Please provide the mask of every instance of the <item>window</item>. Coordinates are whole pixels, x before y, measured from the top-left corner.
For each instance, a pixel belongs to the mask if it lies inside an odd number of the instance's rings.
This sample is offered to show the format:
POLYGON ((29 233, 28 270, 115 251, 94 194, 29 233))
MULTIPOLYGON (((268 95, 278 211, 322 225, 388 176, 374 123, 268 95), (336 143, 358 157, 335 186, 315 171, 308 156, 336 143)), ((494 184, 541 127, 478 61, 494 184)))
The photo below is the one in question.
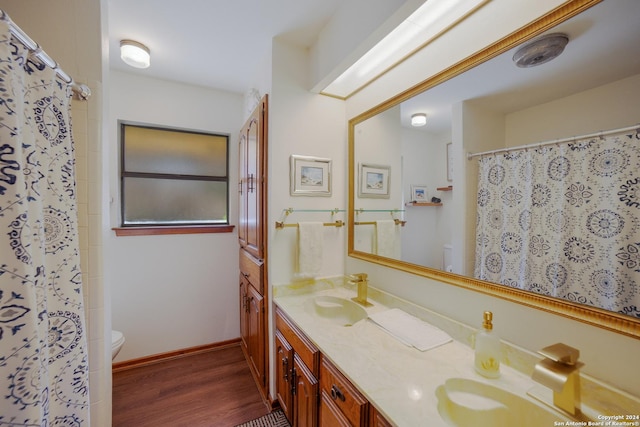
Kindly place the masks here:
POLYGON ((228 225, 228 136, 218 134, 158 127, 120 122, 121 148, 121 205, 122 227, 172 226, 177 227, 200 225, 228 225))

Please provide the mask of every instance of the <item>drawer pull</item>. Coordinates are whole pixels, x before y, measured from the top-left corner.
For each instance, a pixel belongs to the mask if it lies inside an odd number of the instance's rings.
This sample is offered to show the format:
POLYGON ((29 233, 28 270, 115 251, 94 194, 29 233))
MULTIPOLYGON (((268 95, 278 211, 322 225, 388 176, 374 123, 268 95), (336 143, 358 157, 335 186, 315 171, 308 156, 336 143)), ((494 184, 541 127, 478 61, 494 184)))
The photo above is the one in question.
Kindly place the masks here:
POLYGON ((283 357, 282 360, 281 359, 284 374, 283 375, 283 379, 287 382, 289 381, 289 377, 288 379, 289 374, 288 363, 288 357, 283 357))
POLYGON ((331 390, 331 396, 333 400, 340 399, 343 403, 345 400, 345 396, 341 390, 335 385, 332 385, 331 390))

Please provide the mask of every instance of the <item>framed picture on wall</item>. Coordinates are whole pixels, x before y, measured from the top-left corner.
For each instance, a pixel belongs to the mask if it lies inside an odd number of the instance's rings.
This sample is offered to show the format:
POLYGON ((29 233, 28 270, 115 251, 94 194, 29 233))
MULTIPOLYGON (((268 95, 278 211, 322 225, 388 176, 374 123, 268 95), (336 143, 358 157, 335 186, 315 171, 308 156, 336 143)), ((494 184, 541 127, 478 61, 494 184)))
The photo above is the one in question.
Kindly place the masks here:
POLYGON ((369 164, 361 163, 359 169, 359 175, 358 196, 361 198, 389 198, 390 166, 369 164))
POLYGON ((293 196, 331 196, 331 159, 296 155, 290 155, 290 194, 293 196))
POLYGON ((428 202, 428 190, 426 185, 411 185, 411 202, 423 203, 428 202))

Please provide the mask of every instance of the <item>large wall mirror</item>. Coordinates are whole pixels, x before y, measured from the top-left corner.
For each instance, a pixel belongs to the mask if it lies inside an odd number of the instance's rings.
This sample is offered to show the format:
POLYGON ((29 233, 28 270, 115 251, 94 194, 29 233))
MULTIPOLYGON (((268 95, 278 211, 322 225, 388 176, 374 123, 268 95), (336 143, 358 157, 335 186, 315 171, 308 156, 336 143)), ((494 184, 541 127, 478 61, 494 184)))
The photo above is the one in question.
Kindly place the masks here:
POLYGON ((634 337, 640 338, 640 54, 639 0, 606 0, 599 1, 573 1, 420 85, 352 119, 349 124, 350 164, 349 255, 545 310, 634 337), (426 114, 426 126, 411 127, 411 115, 426 114), (522 58, 529 66, 518 66, 515 59, 522 58), (553 49, 563 52, 549 61, 553 49), (562 38, 569 40, 563 50, 562 38))

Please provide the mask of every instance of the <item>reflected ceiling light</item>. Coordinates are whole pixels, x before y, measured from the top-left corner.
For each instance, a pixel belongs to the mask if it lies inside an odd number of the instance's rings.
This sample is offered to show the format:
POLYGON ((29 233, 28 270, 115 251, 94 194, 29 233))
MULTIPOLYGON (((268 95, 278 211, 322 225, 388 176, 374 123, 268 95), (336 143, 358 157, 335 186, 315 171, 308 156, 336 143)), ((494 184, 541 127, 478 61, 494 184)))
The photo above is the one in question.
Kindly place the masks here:
POLYGON ((347 97, 359 89, 411 55, 435 38, 449 29, 480 6, 490 0, 428 0, 397 27, 388 34, 325 88, 321 92, 340 97, 347 97))
POLYGON ((411 116, 411 125, 415 127, 418 127, 426 125, 427 117, 428 116, 424 113, 416 113, 411 116))
POLYGON ((148 47, 138 42, 131 40, 121 40, 120 44, 121 58, 126 64, 136 68, 148 68, 150 65, 150 51, 148 47))

